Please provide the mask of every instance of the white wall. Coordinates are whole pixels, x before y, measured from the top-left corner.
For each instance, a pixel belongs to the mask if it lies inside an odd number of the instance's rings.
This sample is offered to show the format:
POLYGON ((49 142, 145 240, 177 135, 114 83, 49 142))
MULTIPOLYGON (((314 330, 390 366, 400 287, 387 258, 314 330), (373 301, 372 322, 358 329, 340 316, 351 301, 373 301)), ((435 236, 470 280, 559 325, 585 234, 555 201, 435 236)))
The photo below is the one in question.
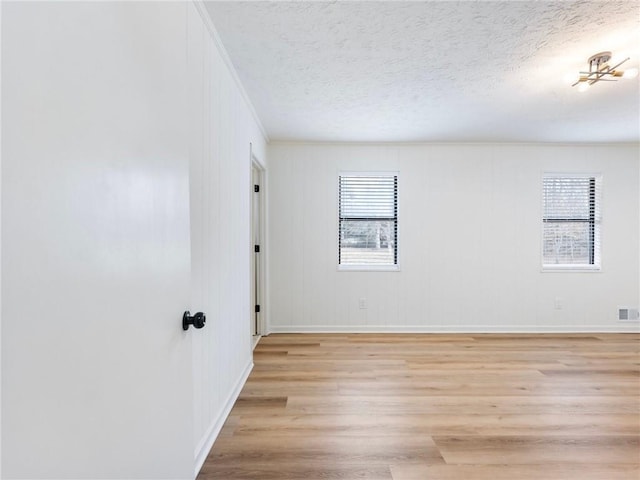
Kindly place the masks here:
POLYGON ((367 145, 275 144, 269 145, 270 187, 269 191, 270 239, 270 331, 610 331, 637 330, 637 326, 617 322, 617 306, 640 304, 638 235, 639 227, 638 145, 605 146, 515 145, 367 145), (399 171, 399 238, 400 272, 337 272, 337 176, 339 171, 399 171), (540 268, 541 202, 541 173, 545 171, 601 172, 603 176, 602 271, 598 273, 543 273, 540 268), (358 299, 366 298, 368 309, 358 309, 358 299), (555 309, 557 298, 563 307, 555 309))
MULTIPOLYGON (((2 384, 1 380, 2 364, 2 356, 1 352, 2 340, 2 276, 0 273, 0 478, 2 478, 2 451, 3 453, 2 444, 1 426, 2 424, 2 384)), ((0 272, 2 272, 2 189, 2 115, 2 95, 0 94, 0 272)), ((2 2, 0 2, 0 92, 2 91, 2 2)))
POLYGON ((192 309, 207 312, 207 325, 201 331, 193 331, 194 405, 194 441, 197 470, 205 459, 252 366, 250 318, 250 215, 251 175, 250 144, 255 155, 264 160, 265 139, 239 84, 229 68, 206 13, 202 17, 196 6, 190 4, 188 19, 189 44, 191 195, 192 293, 192 309))

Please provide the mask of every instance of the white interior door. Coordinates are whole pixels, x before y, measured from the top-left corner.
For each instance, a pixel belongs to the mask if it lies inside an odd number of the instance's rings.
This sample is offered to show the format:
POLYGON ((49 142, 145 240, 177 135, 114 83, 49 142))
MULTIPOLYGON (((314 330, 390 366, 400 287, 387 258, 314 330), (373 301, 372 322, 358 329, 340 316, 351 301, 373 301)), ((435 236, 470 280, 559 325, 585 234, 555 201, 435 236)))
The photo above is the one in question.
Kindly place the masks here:
POLYGON ((191 336, 181 328, 181 313, 188 307, 190 272, 188 156, 185 123, 186 5, 179 2, 12 2, 3 4, 2 19, 2 395, 2 440, 3 476, 7 478, 193 478, 191 336))

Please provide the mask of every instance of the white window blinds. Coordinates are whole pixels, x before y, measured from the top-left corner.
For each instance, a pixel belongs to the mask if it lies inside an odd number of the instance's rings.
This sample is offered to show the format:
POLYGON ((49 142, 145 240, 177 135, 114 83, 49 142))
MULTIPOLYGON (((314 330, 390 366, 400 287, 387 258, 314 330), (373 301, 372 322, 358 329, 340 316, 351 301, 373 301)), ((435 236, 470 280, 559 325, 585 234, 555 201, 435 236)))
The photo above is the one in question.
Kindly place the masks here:
POLYGON ((573 175, 569 176, 553 175, 544 175, 543 180, 543 266, 585 266, 600 267, 600 177, 593 175, 573 175))
POLYGON ((367 267, 384 266, 397 266, 397 234, 398 230, 397 201, 398 175, 390 174, 351 174, 339 176, 339 218, 338 265, 367 267))

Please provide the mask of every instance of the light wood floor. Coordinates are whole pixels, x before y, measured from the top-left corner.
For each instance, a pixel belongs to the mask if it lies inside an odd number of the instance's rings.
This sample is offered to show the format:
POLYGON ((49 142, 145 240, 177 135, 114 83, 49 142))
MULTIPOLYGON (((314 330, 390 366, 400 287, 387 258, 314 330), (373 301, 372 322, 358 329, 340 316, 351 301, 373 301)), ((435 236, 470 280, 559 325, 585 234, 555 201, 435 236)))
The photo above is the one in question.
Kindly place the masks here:
POLYGON ((286 334, 264 337, 254 351, 255 366, 204 466, 198 480, 268 479, 501 480, 639 480, 640 474, 640 334, 531 335, 375 335, 371 334, 345 335, 286 334))

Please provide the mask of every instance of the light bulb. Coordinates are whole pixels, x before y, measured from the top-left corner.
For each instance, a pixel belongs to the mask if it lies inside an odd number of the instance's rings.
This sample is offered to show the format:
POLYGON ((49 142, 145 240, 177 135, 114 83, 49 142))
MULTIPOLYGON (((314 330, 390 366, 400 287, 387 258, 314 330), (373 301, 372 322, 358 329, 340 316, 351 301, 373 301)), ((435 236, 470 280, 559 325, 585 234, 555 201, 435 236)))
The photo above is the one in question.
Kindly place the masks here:
POLYGON ((578 91, 580 92, 584 92, 588 90, 590 86, 588 82, 581 82, 578 86, 578 91))
POLYGON ((638 68, 632 68, 624 71, 622 77, 626 79, 632 79, 638 76, 638 68))

